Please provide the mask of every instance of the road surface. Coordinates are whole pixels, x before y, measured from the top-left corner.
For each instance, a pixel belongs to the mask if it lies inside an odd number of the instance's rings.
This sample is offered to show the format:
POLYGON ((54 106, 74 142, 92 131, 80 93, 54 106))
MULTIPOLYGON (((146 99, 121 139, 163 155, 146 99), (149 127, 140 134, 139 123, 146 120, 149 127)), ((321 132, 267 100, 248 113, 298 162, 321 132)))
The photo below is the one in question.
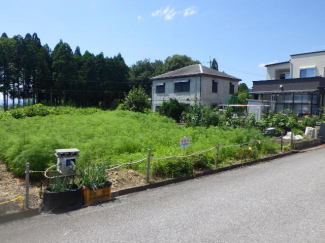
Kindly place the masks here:
POLYGON ((21 243, 36 242, 172 242, 304 242, 325 242, 325 148, 309 152, 297 154, 270 162, 230 171, 125 196, 116 201, 63 214, 51 215, 41 215, 31 218, 0 225, 0 243, 17 242, 21 243))

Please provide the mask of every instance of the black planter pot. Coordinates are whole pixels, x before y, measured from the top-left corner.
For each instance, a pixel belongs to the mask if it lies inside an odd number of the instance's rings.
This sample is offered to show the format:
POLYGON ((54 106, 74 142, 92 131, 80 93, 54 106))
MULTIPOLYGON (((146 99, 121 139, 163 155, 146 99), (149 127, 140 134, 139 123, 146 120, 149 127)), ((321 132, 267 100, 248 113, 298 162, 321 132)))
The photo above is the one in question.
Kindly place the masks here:
POLYGON ((50 213, 54 213, 58 212, 67 211, 75 209, 82 207, 83 198, 82 189, 77 187, 76 185, 73 185, 72 190, 61 192, 52 192, 50 188, 47 188, 44 190, 43 199, 40 209, 40 212, 50 213))

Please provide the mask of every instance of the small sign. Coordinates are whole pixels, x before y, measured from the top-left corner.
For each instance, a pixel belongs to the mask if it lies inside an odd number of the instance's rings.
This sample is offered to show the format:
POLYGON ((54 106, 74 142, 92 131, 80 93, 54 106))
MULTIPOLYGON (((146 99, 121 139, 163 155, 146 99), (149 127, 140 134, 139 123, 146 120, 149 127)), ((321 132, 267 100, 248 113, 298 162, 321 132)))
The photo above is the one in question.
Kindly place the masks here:
POLYGON ((186 148, 190 146, 190 138, 188 137, 184 137, 180 139, 180 148, 186 148))

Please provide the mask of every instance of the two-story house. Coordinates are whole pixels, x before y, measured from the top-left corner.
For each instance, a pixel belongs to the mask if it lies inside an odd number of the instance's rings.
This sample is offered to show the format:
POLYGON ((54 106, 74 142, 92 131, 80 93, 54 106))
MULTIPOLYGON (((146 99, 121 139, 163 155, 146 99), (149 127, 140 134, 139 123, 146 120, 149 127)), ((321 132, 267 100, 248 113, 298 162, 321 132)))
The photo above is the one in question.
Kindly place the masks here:
POLYGON ((151 78, 152 82, 152 110, 155 111, 165 101, 169 101, 171 97, 176 99, 180 102, 188 104, 194 104, 195 100, 203 105, 217 106, 218 105, 228 101, 232 96, 238 92, 238 83, 240 79, 219 71, 204 66, 200 64, 195 64, 173 71, 151 78))
POLYGON ((291 55, 291 60, 284 62, 265 65, 267 73, 266 76, 267 80, 259 81, 253 81, 253 91, 251 92, 254 96, 254 100, 260 100, 265 103, 270 102, 274 103, 273 107, 276 112, 284 112, 284 110, 288 109, 299 115, 315 114, 319 114, 320 108, 324 106, 325 84, 325 51, 317 51, 319 52, 314 52, 291 55))

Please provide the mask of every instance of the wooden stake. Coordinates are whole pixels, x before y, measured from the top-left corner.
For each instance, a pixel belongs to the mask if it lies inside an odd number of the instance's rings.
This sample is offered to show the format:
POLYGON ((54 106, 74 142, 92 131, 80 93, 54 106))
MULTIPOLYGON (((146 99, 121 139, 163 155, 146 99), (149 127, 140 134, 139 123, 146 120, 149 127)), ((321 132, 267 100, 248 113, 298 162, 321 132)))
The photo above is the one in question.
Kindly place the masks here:
POLYGON ((256 144, 257 140, 256 142, 256 137, 254 137, 254 159, 256 159, 256 153, 257 155, 256 150, 256 144))
POLYGON ((215 169, 217 166, 218 161, 219 147, 219 142, 216 147, 216 151, 215 160, 215 169))

